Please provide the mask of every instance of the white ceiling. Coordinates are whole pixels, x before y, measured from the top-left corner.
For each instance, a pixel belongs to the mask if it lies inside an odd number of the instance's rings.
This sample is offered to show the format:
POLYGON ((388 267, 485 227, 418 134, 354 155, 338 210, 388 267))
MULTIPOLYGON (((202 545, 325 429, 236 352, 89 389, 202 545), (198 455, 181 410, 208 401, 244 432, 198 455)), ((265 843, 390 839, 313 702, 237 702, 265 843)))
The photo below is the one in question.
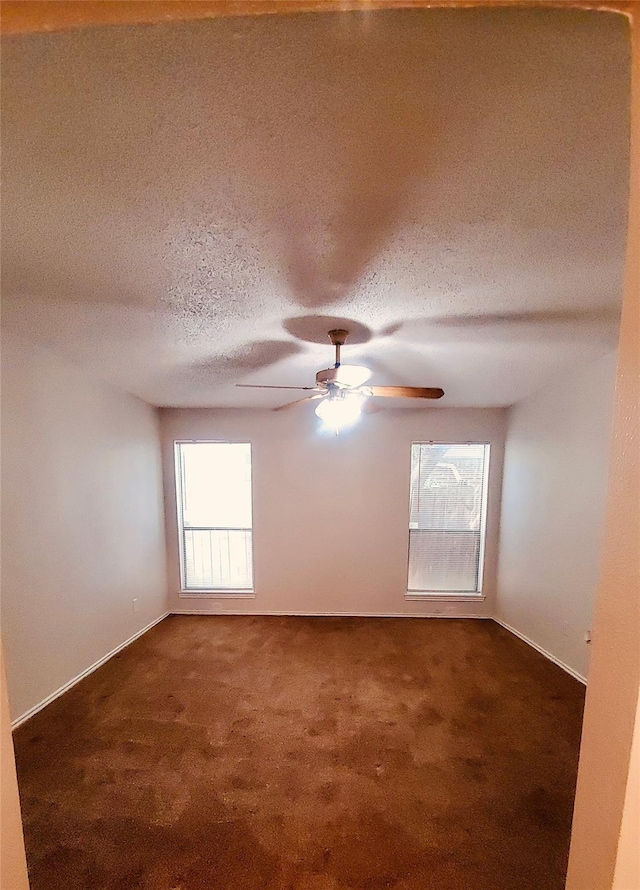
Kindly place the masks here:
POLYGON ((290 400, 289 393, 234 388, 234 383, 312 384, 315 371, 332 361, 326 331, 339 320, 354 333, 342 359, 371 365, 374 383, 443 386, 442 406, 510 405, 574 365, 614 349, 622 280, 628 168, 628 40, 626 19, 614 14, 513 9, 311 14, 102 29, 8 38, 3 41, 3 325, 41 342, 154 405, 271 406, 290 400))

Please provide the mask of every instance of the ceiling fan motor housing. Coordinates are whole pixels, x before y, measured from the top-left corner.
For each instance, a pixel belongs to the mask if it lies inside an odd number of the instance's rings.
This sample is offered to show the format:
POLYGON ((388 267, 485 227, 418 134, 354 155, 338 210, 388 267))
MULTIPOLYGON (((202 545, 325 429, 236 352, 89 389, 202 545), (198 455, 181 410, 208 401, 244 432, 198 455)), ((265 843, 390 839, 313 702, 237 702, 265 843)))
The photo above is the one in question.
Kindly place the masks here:
POLYGON ((338 368, 333 367, 333 368, 324 369, 316 373, 316 385, 323 388, 328 388, 331 383, 335 382, 338 372, 338 368))

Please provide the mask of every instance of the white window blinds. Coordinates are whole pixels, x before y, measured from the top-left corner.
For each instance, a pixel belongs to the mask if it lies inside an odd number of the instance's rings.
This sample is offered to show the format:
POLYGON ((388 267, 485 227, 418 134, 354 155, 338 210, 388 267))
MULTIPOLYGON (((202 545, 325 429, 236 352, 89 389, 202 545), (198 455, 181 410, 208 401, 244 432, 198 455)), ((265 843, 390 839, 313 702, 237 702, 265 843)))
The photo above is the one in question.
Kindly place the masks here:
POLYGON ((408 592, 446 593, 477 593, 481 592, 489 449, 488 444, 433 444, 413 443, 411 455, 408 592))
POLYGON ((182 578, 183 591, 200 591, 251 590, 253 586, 251 468, 251 445, 247 443, 176 443, 176 471, 182 578))

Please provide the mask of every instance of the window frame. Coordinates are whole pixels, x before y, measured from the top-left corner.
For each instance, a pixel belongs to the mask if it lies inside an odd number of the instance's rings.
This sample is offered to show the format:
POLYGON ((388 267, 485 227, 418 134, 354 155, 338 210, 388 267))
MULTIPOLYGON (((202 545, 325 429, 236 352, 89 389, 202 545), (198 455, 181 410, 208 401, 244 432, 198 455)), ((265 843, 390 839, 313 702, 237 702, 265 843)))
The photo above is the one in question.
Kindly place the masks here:
POLYGON ((178 596, 182 598, 190 598, 255 599, 256 593, 254 538, 254 496, 253 473, 254 446, 252 441, 246 439, 210 438, 202 439, 182 438, 174 440, 174 458, 173 465, 176 502, 176 512, 178 547, 179 576, 180 588, 178 596), (251 482, 250 486, 251 500, 251 545, 252 567, 252 588, 208 588, 196 589, 186 587, 185 578, 183 501, 183 477, 184 471, 181 452, 181 446, 186 444, 207 444, 248 445, 250 449, 251 482))
POLYGON ((484 440, 412 440, 409 455, 409 490, 407 528, 407 590, 405 596, 406 600, 415 601, 433 600, 440 601, 448 600, 454 602, 481 602, 485 601, 484 587, 486 552, 486 538, 489 497, 489 487, 491 456, 491 442, 484 440), (446 591, 409 589, 410 550, 411 544, 410 528, 411 512, 411 457, 413 446, 427 445, 431 446, 440 445, 454 446, 465 445, 482 445, 485 449, 485 457, 483 470, 482 487, 483 494, 480 521, 479 552, 477 576, 477 590, 456 590, 446 591))

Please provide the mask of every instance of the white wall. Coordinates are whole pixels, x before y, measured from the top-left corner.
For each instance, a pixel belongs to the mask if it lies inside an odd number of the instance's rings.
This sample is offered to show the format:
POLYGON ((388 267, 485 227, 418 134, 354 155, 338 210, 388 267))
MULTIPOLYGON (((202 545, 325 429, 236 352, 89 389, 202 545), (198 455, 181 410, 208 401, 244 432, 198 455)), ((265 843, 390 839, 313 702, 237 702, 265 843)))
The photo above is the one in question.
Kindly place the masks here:
POLYGON ((17 718, 166 611, 166 570, 162 505, 159 431, 157 411, 130 395, 92 379, 76 367, 3 333, 2 354, 2 572, 1 611, 11 715, 17 718), (138 598, 138 611, 134 614, 132 600, 138 598))
POLYGON ((617 357, 612 354, 572 371, 569 376, 558 377, 550 386, 515 406, 509 413, 505 451, 497 608, 496 617, 583 677, 588 675, 588 648, 583 635, 590 629, 600 563, 617 357))
POLYGON ((188 610, 254 613, 277 612, 376 614, 492 614, 494 604, 505 411, 498 409, 465 410, 443 409, 388 410, 362 418, 358 426, 338 436, 319 433, 319 422, 309 405, 281 413, 263 410, 165 409, 161 411, 169 568, 169 608, 173 611, 188 610), (490 475, 484 601, 451 604, 407 601, 408 518, 411 441, 486 441, 492 444, 490 475), (210 598, 200 594, 180 598, 173 448, 176 439, 225 439, 252 442, 254 519, 255 599, 210 598))

